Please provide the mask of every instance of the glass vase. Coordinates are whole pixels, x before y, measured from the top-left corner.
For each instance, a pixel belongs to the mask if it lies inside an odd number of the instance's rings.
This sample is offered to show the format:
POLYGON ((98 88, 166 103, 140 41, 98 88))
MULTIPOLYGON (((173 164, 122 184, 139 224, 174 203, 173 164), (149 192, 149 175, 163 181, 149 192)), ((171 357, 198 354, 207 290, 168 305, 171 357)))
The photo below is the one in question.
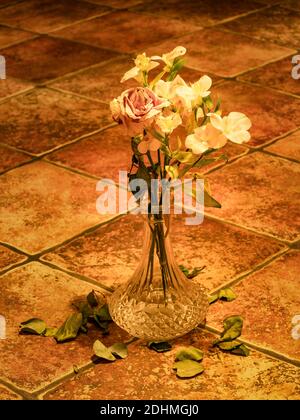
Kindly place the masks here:
POLYGON ((111 296, 109 300, 109 308, 111 316, 115 323, 132 335, 150 341, 167 341, 183 335, 192 330, 205 319, 208 306, 208 298, 202 286, 186 277, 175 262, 169 233, 170 229, 170 215, 154 214, 145 215, 145 229, 143 250, 140 262, 133 275, 127 283, 119 287, 111 296))

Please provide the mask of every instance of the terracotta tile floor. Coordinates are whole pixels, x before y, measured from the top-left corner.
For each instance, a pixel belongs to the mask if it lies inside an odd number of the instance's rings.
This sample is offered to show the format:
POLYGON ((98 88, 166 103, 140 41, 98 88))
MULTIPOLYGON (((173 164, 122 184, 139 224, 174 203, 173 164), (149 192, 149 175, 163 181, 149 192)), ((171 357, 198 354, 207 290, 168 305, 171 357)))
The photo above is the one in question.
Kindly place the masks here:
MULTIPOLYGON (((7 80, 0 79, 0 314, 7 318, 6 338, 0 341, 0 399, 174 399, 300 399, 300 341, 292 337, 292 319, 300 313, 299 287, 300 251, 300 79, 292 79, 292 57, 300 52, 300 4, 298 0, 214 1, 167 0, 156 4, 147 0, 87 0, 53 2, 49 0, 2 0, 0 4, 0 52, 7 60, 7 80), (130 65, 131 55, 136 51, 160 52, 182 43, 188 48, 187 66, 184 76, 192 80, 207 72, 217 82, 212 95, 222 97, 223 109, 245 112, 253 121, 251 142, 245 146, 227 145, 230 162, 211 167, 209 174, 212 189, 223 208, 207 211, 203 225, 186 227, 182 216, 174 217, 172 233, 177 261, 189 267, 206 266, 196 279, 211 292, 230 284, 237 296, 236 301, 214 303, 209 310, 206 326, 175 341, 171 352, 160 354, 150 351, 141 340, 129 344, 129 358, 112 364, 91 364, 92 345, 99 332, 94 328, 74 342, 57 345, 52 339, 18 335, 18 323, 34 316, 44 318, 49 325, 58 326, 70 311, 72 301, 95 288, 106 293, 128 279, 139 260, 142 241, 142 221, 135 216, 99 215, 95 210, 97 178, 106 177, 118 180, 118 169, 127 170, 130 164, 129 143, 121 128, 112 124, 107 102, 120 91, 119 78, 130 65), (238 313, 245 319, 242 339, 253 349, 247 358, 220 353, 211 347, 211 342, 221 330, 223 317, 238 313), (190 380, 178 380, 171 368, 177 346, 191 344, 205 350, 205 374, 190 380), (76 376, 73 365, 83 368, 76 376)), ((102 338, 106 344, 127 340, 129 336, 114 325, 109 336, 102 338)))

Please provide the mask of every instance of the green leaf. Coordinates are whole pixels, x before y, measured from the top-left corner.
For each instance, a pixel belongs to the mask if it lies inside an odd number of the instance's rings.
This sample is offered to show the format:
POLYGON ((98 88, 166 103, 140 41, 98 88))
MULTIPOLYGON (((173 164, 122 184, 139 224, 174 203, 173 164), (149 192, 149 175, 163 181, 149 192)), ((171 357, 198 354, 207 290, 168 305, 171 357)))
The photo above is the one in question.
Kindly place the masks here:
POLYGON ((250 354, 250 350, 243 344, 235 340, 228 342, 223 342, 218 344, 218 346, 221 350, 229 352, 233 354, 244 356, 248 356, 250 354))
POLYGON ((204 166, 206 166, 214 162, 215 162, 216 159, 215 158, 211 158, 209 159, 202 159, 198 161, 198 162, 193 165, 194 168, 200 168, 204 166))
POLYGON ((175 362, 173 366, 173 369, 178 371, 176 373, 178 377, 183 378, 189 378, 194 377, 202 373, 204 370, 203 365, 193 360, 183 360, 181 361, 175 362))
POLYGON ((232 350, 231 353, 236 355, 240 355, 246 357, 250 354, 250 350, 243 344, 240 345, 240 346, 232 350))
POLYGON ((178 351, 176 354, 176 360, 180 361, 184 360, 188 360, 201 361, 203 358, 203 352, 197 348, 191 346, 189 347, 184 347, 178 350, 178 351))
POLYGON ((220 339, 215 340, 214 345, 218 345, 220 343, 234 340, 240 336, 242 331, 243 325, 243 319, 239 316, 231 316, 226 318, 223 322, 224 330, 221 335, 220 339))
POLYGON ((42 320, 38 318, 32 318, 26 321, 25 321, 20 324, 20 329, 19 333, 22 334, 26 334, 43 335, 46 329, 46 323, 42 320))
POLYGON ((66 321, 64 323, 57 331, 54 337, 57 341, 58 342, 62 342, 76 338, 77 335, 80 328, 82 324, 83 317, 81 313, 75 313, 68 317, 66 321))
POLYGON ((195 277, 201 272, 205 269, 206 266, 201 266, 203 267, 197 267, 193 268, 193 270, 192 271, 188 273, 187 278, 190 279, 191 279, 195 277))
POLYGON ((121 343, 116 343, 109 347, 110 352, 115 356, 119 356, 118 357, 123 359, 127 357, 128 355, 128 349, 126 345, 127 344, 121 343))
POLYGON ((191 152, 177 151, 172 154, 172 158, 173 158, 177 160, 182 163, 192 163, 195 159, 195 155, 192 153, 191 152))
POLYGON ((149 342, 148 345, 149 348, 159 353, 164 352, 170 351, 172 347, 172 346, 170 343, 166 342, 149 342))
POLYGON ((98 307, 94 309, 94 311, 93 315, 97 317, 99 321, 111 321, 112 319, 109 312, 108 305, 106 304, 103 305, 98 307))
POLYGON ((55 336, 57 332, 57 328, 49 327, 47 327, 43 334, 46 337, 53 337, 55 336))
POLYGON ((200 267, 196 267, 191 270, 191 271, 188 269, 183 265, 179 265, 179 267, 181 270, 185 275, 188 279, 191 279, 195 277, 202 271, 203 271, 206 266, 200 267))
POLYGON ((215 199, 210 195, 209 194, 205 189, 204 191, 204 203, 205 207, 210 207, 221 208, 221 204, 215 199))
POLYGON ((78 305, 78 309, 79 311, 82 315, 82 326, 84 326, 85 327, 88 321, 88 318, 93 315, 93 310, 90 305, 86 302, 82 302, 78 305))
POLYGON ((217 301, 218 301, 219 297, 219 294, 217 293, 214 294, 209 296, 209 304, 211 304, 217 301))
POLYGON ((94 290, 87 295, 87 300, 88 304, 92 307, 95 307, 99 305, 99 303, 98 299, 94 290))
POLYGON ((187 276, 189 275, 189 269, 188 269, 183 265, 179 265, 179 267, 183 273, 187 276))
POLYGON ((94 354, 99 358, 104 359, 110 361, 115 361, 116 359, 114 355, 112 353, 100 340, 96 340, 94 343, 93 348, 94 354))
POLYGON ((230 302, 236 299, 236 295, 235 294, 231 288, 228 288, 220 290, 219 295, 219 299, 224 300, 228 302, 230 302))

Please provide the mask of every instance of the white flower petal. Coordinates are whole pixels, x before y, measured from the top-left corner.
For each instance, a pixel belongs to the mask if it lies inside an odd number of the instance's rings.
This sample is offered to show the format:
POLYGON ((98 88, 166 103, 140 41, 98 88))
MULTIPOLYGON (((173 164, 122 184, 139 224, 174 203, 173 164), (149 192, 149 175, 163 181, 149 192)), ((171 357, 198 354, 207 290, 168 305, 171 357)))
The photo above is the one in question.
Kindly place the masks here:
POLYGON ((231 128, 231 126, 236 130, 249 130, 251 126, 251 122, 249 118, 244 114, 239 112, 230 112, 228 116, 228 123, 231 128))
POLYGON ((123 77, 122 76, 121 83, 122 83, 132 78, 134 78, 138 76, 139 72, 140 71, 138 67, 133 67, 133 68, 126 72, 123 77))
POLYGON ((237 132, 233 132, 225 135, 231 141, 235 143, 241 144, 250 140, 251 136, 249 132, 247 131, 241 131, 237 132))
POLYGON ((210 113, 206 114, 210 117, 210 121, 213 126, 217 129, 223 131, 224 127, 224 124, 221 116, 215 113, 210 113))

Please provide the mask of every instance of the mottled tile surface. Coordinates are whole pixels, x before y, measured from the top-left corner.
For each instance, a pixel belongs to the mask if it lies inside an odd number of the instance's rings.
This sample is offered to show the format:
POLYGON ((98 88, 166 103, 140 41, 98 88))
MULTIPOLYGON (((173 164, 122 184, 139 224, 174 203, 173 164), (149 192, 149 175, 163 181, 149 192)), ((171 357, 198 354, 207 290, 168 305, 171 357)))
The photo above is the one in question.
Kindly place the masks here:
POLYGON ((280 45, 291 47, 298 49, 300 48, 300 36, 299 27, 300 11, 298 12, 294 10, 287 9, 280 6, 274 6, 274 7, 263 10, 224 24, 223 27, 232 30, 236 32, 240 32, 252 37, 261 39, 265 41, 273 42, 280 45))
POLYGON ((86 399, 111 400, 119 399, 123 400, 132 399, 184 400, 229 399, 239 400, 256 399, 299 399, 300 377, 299 369, 286 363, 272 359, 253 351, 250 357, 245 358, 226 354, 219 355, 219 351, 211 348, 215 336, 205 332, 194 332, 177 341, 171 352, 163 353, 157 353, 148 349, 139 341, 129 346, 129 354, 127 358, 114 364, 113 368, 107 364, 98 365, 94 368, 71 380, 44 395, 44 399, 86 399), (205 351, 203 363, 205 370, 203 374, 195 378, 187 380, 178 379, 172 369, 177 349, 183 345, 193 345, 205 351))
POLYGON ((228 305, 222 303, 218 303, 211 306, 207 320, 208 324, 220 328, 222 325, 220 321, 225 317, 238 312, 244 319, 243 337, 248 340, 255 343, 269 348, 286 355, 290 358, 300 360, 300 344, 298 339, 292 337, 292 320, 296 315, 300 315, 300 298, 299 293, 300 281, 299 277, 300 263, 300 252, 296 251, 291 251, 256 273, 246 278, 233 288, 237 295, 237 299, 228 305))
POLYGON ((0 387, 0 400, 19 400, 23 398, 21 397, 9 389, 5 387, 1 386, 0 387))
POLYGON ((1 10, 0 22, 16 27, 24 29, 27 29, 38 32, 48 32, 61 27, 69 25, 77 21, 105 13, 111 9, 104 6, 96 5, 88 2, 67 0, 61 0, 58 2, 54 2, 51 0, 30 0, 25 2, 21 2, 1 10))
POLYGON ((46 36, 42 36, 11 47, 0 50, 0 54, 5 56, 9 76, 18 78, 34 82, 43 82, 96 63, 104 61, 113 57, 115 53, 97 48, 61 39, 46 36))
POLYGON ((180 20, 189 23, 205 26, 211 25, 219 22, 263 7, 260 3, 255 1, 221 0, 216 1, 206 0, 200 2, 192 0, 165 0, 161 3, 153 2, 147 2, 135 8, 134 10, 154 14, 155 16, 160 15, 180 20))
POLYGON ((96 224, 109 219, 111 215, 98 215, 95 204, 98 194, 96 190, 96 181, 81 176, 44 162, 37 162, 18 168, 1 176, 0 192, 2 205, 0 211, 0 236, 2 241, 15 246, 30 253, 35 253, 56 245, 96 224))
POLYGON ((251 155, 243 157, 238 161, 209 175, 210 182, 214 196, 222 205, 222 209, 209 209, 207 212, 221 218, 255 230, 270 235, 289 241, 296 241, 300 236, 300 213, 299 206, 300 192, 299 188, 300 178, 300 168, 299 164, 276 157, 257 152, 251 155))
MULTIPOLYGON (((5 354, 5 358, 0 359, 0 377, 10 381, 21 388, 31 391, 41 387, 66 374, 72 372, 74 365, 80 366, 89 362, 93 353, 92 348, 93 342, 102 335, 96 327, 91 328, 87 335, 82 333, 76 340, 61 344, 57 344, 53 338, 24 335, 18 335, 18 327, 19 323, 31 318, 36 317, 43 319, 48 326, 59 327, 74 310, 72 306, 73 301, 88 294, 94 287, 58 271, 49 268, 37 262, 34 262, 6 274, 1 279, 1 291, 0 302, 1 312, 7 319, 7 338, 0 341, 1 354, 5 354), (55 306, 53 301, 55 295, 55 306)), ((110 335, 102 339, 103 342, 109 344, 126 339, 128 335, 113 325, 110 335)))
POLYGON ((160 42, 174 36, 193 31, 198 27, 181 22, 174 21, 158 16, 155 19, 151 16, 125 11, 118 11, 98 18, 74 25, 70 27, 54 33, 63 37, 79 41, 101 47, 109 48, 121 52, 141 52, 149 45, 160 42))
POLYGON ((246 144, 254 147, 263 145, 273 139, 299 127, 300 127, 300 99, 291 97, 260 87, 252 86, 242 83, 232 81, 223 83, 219 86, 216 86, 212 93, 214 98, 221 98, 221 104, 224 115, 234 110, 235 111, 244 113, 251 119, 252 125, 250 130, 251 136, 251 140, 246 144))
POLYGON ((294 9, 300 11, 300 1, 298 0, 285 0, 282 2, 282 6, 286 7, 284 8, 289 8, 294 9))
POLYGON ((112 122, 111 114, 108 106, 100 103, 92 102, 67 94, 47 89, 36 89, 36 90, 11 99, 0 104, 0 119, 1 141, 6 144, 17 147, 21 149, 35 154, 39 154, 45 152, 79 137, 104 127, 112 122))
POLYGON ((70 91, 106 102, 110 101, 121 93, 125 89, 133 86, 137 86, 137 82, 132 80, 120 85, 120 81, 126 71, 133 67, 134 64, 132 58, 128 57, 122 57, 105 65, 101 65, 87 69, 77 74, 66 77, 52 84, 52 86, 65 90, 70 91))
POLYGON ((131 157, 130 138, 125 135, 123 126, 118 126, 105 130, 100 133, 75 143, 47 156, 47 159, 64 165, 72 167, 96 176, 112 179, 117 182, 119 181, 119 171, 129 171, 131 163, 131 157))
POLYGON ((270 46, 270 43, 263 42, 241 35, 222 31, 214 28, 214 30, 208 29, 198 31, 184 36, 177 39, 168 40, 155 47, 149 48, 148 52, 152 54, 160 54, 166 51, 170 51, 178 45, 182 45, 187 48, 186 65, 199 70, 213 73, 222 77, 231 77, 252 68, 262 64, 269 60, 273 60, 288 55, 292 50, 274 45, 270 46))
POLYGON ((6 77, 8 78, 0 80, 1 86, 0 95, 0 99, 4 99, 6 97, 16 94, 29 89, 33 87, 33 84, 32 84, 28 82, 16 79, 10 77, 6 77))
POLYGON ((4 269, 9 268, 9 267, 26 260, 26 256, 17 253, 2 245, 0 245, 0 268, 1 272, 4 269))
POLYGON ((296 132, 280 140, 279 140, 270 146, 265 149, 266 150, 273 153, 277 154, 277 155, 293 159, 300 161, 300 131, 296 131, 296 132))
MULTIPOLYGON (((207 289, 211 289, 231 280, 284 248, 271 240, 265 239, 237 228, 206 219, 202 225, 194 226, 185 226, 183 216, 177 216, 172 227, 171 236, 177 262, 190 268, 206 266, 204 271, 197 278, 207 289)), ((92 278, 107 286, 115 286, 128 280, 136 267, 140 259, 143 233, 143 217, 130 215, 97 229, 94 233, 80 238, 43 257, 44 260, 54 263, 64 268, 92 278)))
POLYGON ((23 163, 32 159, 31 157, 23 153, 9 148, 2 145, 0 145, 0 173, 15 167, 23 163))
MULTIPOLYGON (((300 80, 292 78, 292 69, 297 65, 292 63, 292 55, 281 60, 266 65, 261 68, 251 72, 239 77, 239 79, 251 82, 260 84, 262 86, 267 86, 300 96, 300 80)), ((297 71, 300 77, 300 70, 297 71)))
POLYGON ((3 25, 0 24, 0 48, 2 48, 14 43, 26 40, 27 39, 31 38, 35 35, 32 33, 14 28, 7 27, 3 25))

